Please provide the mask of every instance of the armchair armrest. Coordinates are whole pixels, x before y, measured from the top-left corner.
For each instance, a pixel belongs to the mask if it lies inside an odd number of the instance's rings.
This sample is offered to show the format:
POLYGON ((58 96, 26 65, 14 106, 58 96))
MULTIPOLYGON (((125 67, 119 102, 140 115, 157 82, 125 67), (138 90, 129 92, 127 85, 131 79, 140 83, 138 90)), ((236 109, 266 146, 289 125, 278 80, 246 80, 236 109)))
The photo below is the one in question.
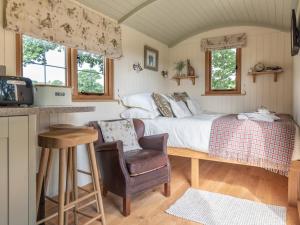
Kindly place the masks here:
POLYGON ((139 143, 143 149, 152 149, 162 151, 167 154, 167 142, 169 135, 166 133, 163 134, 148 136, 141 137, 139 140, 139 143))
POLYGON ((103 143, 99 145, 96 146, 95 149, 96 152, 101 151, 117 151, 115 150, 122 152, 123 152, 123 145, 122 141, 117 141, 113 142, 109 142, 103 143))
POLYGON ((130 176, 126 167, 125 159, 123 149, 123 142, 119 140, 120 141, 102 143, 96 147, 95 148, 96 155, 101 173, 103 179, 107 186, 110 185, 114 186, 113 184, 119 184, 115 186, 121 185, 117 182, 124 182, 125 184, 125 180, 128 180, 130 176))

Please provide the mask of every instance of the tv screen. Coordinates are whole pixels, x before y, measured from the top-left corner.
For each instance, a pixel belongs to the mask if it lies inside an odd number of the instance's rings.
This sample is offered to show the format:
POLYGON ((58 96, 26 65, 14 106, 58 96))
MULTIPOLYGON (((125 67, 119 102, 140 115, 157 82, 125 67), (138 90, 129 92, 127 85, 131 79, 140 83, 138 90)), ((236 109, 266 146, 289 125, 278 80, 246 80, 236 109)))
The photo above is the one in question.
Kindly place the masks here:
POLYGON ((296 14, 295 10, 293 8, 292 12, 291 23, 291 55, 294 56, 298 54, 299 50, 299 31, 297 27, 296 14))

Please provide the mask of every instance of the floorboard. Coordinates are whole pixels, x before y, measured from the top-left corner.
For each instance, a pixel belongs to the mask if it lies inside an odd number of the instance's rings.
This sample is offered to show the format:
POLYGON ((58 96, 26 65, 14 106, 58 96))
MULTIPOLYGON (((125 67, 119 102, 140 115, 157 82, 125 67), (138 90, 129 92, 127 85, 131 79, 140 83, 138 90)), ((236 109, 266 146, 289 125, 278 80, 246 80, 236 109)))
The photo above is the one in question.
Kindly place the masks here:
MULTIPOLYGON (((287 200, 288 182, 287 178, 259 168, 204 161, 200 161, 200 172, 199 176, 200 184, 199 188, 203 190, 220 193, 258 202, 283 206, 287 206, 287 200)), ((200 224, 185 220, 166 214, 164 211, 171 205, 189 188, 190 166, 190 160, 184 158, 174 157, 170 157, 172 168, 171 197, 167 198, 163 197, 163 185, 152 190, 147 191, 134 197, 132 203, 131 216, 124 218, 121 213, 122 203, 122 199, 110 193, 104 199, 104 206, 106 214, 107 225, 175 225, 198 225, 200 224)), ((300 225, 296 208, 288 207, 287 220, 287 225, 300 225)), ((48 214, 56 210, 56 206, 49 202, 46 203, 46 213, 48 214)), ((46 224, 49 225, 57 225, 56 218, 46 224)), ((85 211, 92 214, 95 207, 90 207, 85 211)), ((72 215, 70 212, 70 217, 69 224, 73 224, 72 215)), ((80 222, 86 221, 85 218, 80 216, 80 222)), ((93 225, 100 224, 99 222, 94 222, 93 225)))

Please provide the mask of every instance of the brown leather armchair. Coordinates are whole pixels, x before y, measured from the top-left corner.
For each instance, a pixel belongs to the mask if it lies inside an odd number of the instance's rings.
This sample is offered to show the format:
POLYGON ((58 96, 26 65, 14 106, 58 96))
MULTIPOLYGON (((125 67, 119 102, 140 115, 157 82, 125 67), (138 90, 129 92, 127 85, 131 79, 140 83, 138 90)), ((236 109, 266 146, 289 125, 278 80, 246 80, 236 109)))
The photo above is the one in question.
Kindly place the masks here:
POLYGON ((164 183, 164 193, 166 197, 170 197, 170 165, 167 153, 167 144, 168 134, 163 134, 151 136, 144 136, 144 123, 140 120, 135 119, 133 120, 139 143, 143 149, 126 152, 123 152, 123 145, 122 141, 119 141, 107 143, 104 142, 99 124, 96 122, 90 122, 90 126, 91 126, 98 130, 98 141, 94 143, 98 165, 100 170, 103 187, 104 196, 109 191, 123 198, 123 215, 127 217, 130 213, 130 209, 131 197, 135 194, 164 183))

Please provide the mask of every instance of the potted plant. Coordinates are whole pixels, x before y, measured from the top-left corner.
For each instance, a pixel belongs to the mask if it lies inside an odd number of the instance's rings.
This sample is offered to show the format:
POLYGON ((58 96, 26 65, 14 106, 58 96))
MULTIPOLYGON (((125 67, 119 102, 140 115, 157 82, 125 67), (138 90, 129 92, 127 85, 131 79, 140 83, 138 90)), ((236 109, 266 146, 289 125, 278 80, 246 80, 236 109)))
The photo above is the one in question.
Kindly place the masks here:
POLYGON ((175 69, 177 73, 177 76, 184 76, 184 74, 182 72, 186 65, 186 62, 182 60, 180 62, 179 60, 176 64, 175 62, 175 69))

